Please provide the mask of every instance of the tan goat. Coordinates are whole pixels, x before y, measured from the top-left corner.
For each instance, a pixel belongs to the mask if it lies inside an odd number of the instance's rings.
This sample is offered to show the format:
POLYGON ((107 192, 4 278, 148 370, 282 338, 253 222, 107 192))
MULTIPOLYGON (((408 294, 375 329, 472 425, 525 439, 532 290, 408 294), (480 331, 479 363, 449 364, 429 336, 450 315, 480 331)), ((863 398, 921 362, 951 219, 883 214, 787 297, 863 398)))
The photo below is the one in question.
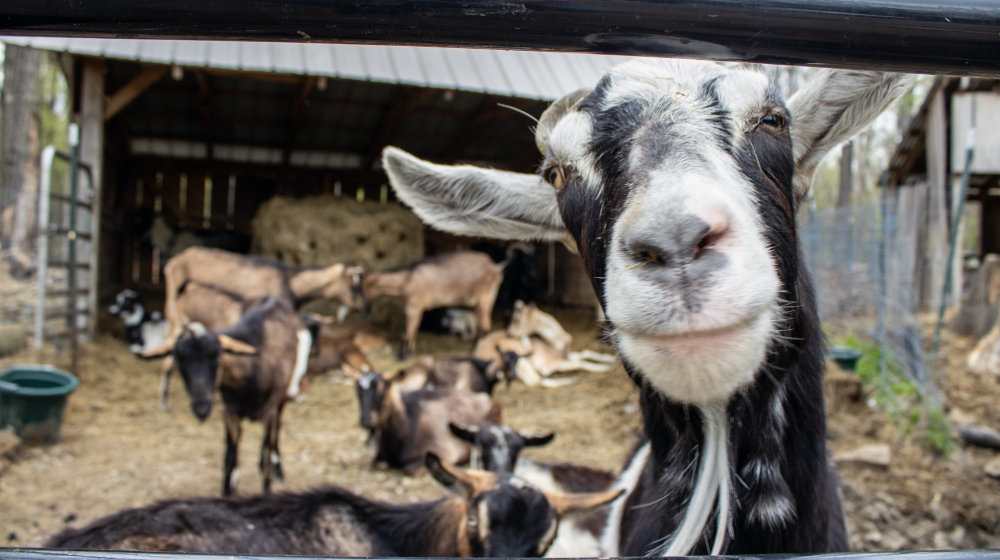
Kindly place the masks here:
POLYGON ((339 263, 324 267, 307 267, 289 266, 269 258, 240 255, 220 250, 201 247, 192 247, 171 258, 164 268, 166 298, 164 315, 170 326, 170 337, 176 336, 180 331, 182 324, 181 314, 177 311, 177 299, 181 286, 191 280, 214 286, 249 299, 270 295, 284 299, 294 305, 313 298, 330 297, 339 299, 343 304, 358 310, 363 309, 363 301, 358 290, 361 269, 348 267, 339 263))
POLYGON ((545 379, 554 373, 577 371, 601 372, 610 370, 617 361, 617 357, 587 350, 576 352, 570 352, 572 337, 565 331, 554 317, 538 309, 534 304, 528 305, 517 301, 511 323, 507 330, 491 333, 477 343, 473 356, 483 360, 499 359, 502 352, 513 352, 521 356, 515 368, 516 375, 527 385, 553 387, 567 384, 572 381, 545 379))
POLYGON ((506 263, 494 263, 490 257, 484 253, 469 251, 460 251, 421 260, 401 268, 365 274, 361 283, 365 299, 369 302, 382 295, 403 297, 406 317, 406 330, 399 358, 404 360, 415 348, 417 331, 424 311, 444 307, 471 307, 477 315, 479 334, 491 331, 491 315, 506 263))

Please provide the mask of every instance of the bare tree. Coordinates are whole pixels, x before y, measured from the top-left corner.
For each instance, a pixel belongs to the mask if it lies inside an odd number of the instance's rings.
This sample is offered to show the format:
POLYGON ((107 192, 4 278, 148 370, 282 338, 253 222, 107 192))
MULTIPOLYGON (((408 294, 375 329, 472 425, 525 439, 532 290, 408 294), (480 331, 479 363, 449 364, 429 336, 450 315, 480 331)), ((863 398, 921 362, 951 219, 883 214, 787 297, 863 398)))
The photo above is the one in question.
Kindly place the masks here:
POLYGON ((0 117, 0 227, 2 246, 9 258, 12 275, 25 276, 32 272, 33 234, 36 221, 39 139, 40 79, 41 51, 13 45, 6 45, 4 61, 4 82, 2 92, 2 113, 0 117))

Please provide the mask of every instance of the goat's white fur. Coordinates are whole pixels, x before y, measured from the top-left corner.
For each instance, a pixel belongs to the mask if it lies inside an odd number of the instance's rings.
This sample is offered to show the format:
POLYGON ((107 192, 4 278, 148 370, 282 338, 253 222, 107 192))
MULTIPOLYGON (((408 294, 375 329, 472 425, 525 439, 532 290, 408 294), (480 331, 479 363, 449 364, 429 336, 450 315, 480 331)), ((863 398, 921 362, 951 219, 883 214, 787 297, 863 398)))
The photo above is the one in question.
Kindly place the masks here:
POLYGON ((571 248, 576 246, 562 222, 554 192, 536 175, 522 174, 465 166, 447 166, 430 164, 394 147, 387 147, 383 154, 383 165, 393 185, 408 185, 405 189, 396 188, 398 197, 427 223, 438 229, 461 235, 471 235, 512 239, 561 241, 571 248))
POLYGON ((629 464, 621 474, 611 490, 624 490, 623 494, 611 503, 611 508, 605 530, 600 539, 601 550, 604 557, 615 557, 620 556, 619 551, 620 529, 626 503, 629 497, 636 487, 648 460, 650 451, 650 445, 647 441, 636 453, 629 464))
POLYGON ((301 329, 296 333, 297 337, 296 359, 293 371, 293 376, 287 390, 287 396, 294 399, 299 393, 301 379, 306 372, 308 365, 308 359, 311 351, 312 337, 308 329, 301 329))

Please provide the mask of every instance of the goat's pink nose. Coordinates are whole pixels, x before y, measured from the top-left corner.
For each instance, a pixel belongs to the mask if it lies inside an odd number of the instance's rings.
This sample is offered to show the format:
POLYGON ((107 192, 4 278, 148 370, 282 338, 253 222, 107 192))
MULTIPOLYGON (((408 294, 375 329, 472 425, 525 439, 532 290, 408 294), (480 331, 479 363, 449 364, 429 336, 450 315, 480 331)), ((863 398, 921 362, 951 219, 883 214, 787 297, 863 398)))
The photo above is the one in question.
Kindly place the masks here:
POLYGON ((654 225, 653 220, 641 220, 626 233, 623 241, 630 255, 636 264, 649 265, 674 269, 691 265, 700 259, 706 252, 727 235, 728 228, 725 220, 712 220, 717 223, 710 224, 699 217, 689 214, 672 217, 654 225))

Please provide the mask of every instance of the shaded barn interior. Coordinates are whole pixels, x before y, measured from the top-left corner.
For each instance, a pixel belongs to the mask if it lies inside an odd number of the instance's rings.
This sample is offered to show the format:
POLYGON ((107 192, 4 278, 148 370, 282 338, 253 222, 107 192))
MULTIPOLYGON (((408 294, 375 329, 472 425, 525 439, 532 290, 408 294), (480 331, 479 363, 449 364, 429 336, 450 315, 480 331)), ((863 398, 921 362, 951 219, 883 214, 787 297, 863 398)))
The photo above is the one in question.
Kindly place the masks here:
MULTIPOLYGON (((125 287, 155 298, 161 292, 164 257, 152 241, 156 217, 160 231, 250 239, 251 225, 261 205, 275 197, 338 196, 346 206, 362 200, 396 204, 379 160, 384 145, 395 145, 430 161, 453 164, 465 163, 531 173, 542 158, 534 144, 532 117, 537 118, 552 100, 572 90, 595 83, 603 72, 623 60, 608 56, 367 46, 70 39, 7 38, 3 40, 59 52, 73 98, 73 119, 78 121, 87 95, 103 95, 103 136, 98 287, 103 302, 125 287)), ((540 246, 536 252, 542 299, 569 306, 592 306, 596 300, 578 258, 561 247, 540 246)), ((424 253, 429 256, 458 249, 485 248, 502 255, 502 245, 425 230, 424 253)))

